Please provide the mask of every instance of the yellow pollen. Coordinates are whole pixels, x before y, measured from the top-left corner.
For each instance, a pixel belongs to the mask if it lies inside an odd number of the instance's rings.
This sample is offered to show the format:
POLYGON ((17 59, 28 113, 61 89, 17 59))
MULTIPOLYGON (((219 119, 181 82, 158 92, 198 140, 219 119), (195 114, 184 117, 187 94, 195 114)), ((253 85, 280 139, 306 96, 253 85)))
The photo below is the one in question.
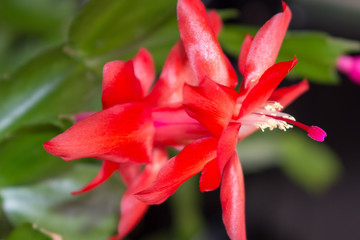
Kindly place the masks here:
POLYGON ((275 111, 273 112, 277 111, 281 111, 283 108, 283 107, 279 102, 276 102, 269 104, 264 107, 266 110, 271 111, 275 111))
POLYGON ((269 128, 270 131, 276 128, 280 129, 281 130, 285 131, 290 128, 293 128, 293 126, 284 121, 273 119, 271 118, 266 121, 262 122, 258 122, 254 125, 259 128, 264 132, 265 129, 269 128))

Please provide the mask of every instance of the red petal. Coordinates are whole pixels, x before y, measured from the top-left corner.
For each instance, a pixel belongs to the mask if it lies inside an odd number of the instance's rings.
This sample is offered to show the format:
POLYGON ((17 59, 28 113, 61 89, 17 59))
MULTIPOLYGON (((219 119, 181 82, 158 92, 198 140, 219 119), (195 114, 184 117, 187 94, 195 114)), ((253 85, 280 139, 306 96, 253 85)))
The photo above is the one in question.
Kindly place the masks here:
POLYGON ((121 238, 125 237, 139 222, 142 218, 148 209, 148 205, 138 200, 133 194, 144 189, 152 183, 155 179, 160 169, 164 165, 168 158, 165 150, 159 149, 155 149, 152 158, 152 164, 147 164, 145 170, 141 174, 136 180, 124 194, 121 201, 121 216, 120 221, 118 227, 118 237, 121 238))
POLYGON ((220 16, 215 10, 212 10, 208 11, 207 15, 209 23, 215 34, 215 35, 219 35, 220 32, 222 28, 222 21, 220 16))
POLYGON ((280 88, 275 90, 270 97, 269 100, 279 102, 284 108, 292 102, 309 89, 309 85, 307 81, 303 80, 297 84, 292 85, 292 86, 280 88))
POLYGON ((103 88, 102 95, 102 99, 103 109, 108 108, 117 104, 138 101, 142 99, 143 95, 142 89, 139 81, 136 77, 134 71, 133 62, 131 61, 126 62, 120 61, 113 61, 106 64, 103 69, 103 82, 102 86, 103 88))
POLYGON ((219 187, 221 181, 221 177, 218 166, 218 162, 216 158, 215 159, 207 163, 202 171, 199 183, 200 191, 203 192, 212 191, 219 187))
POLYGON ((58 156, 66 160, 72 160, 80 158, 91 157, 98 158, 106 161, 109 156, 109 160, 114 160, 116 155, 119 162, 133 161, 136 162, 148 162, 152 149, 154 130, 153 123, 151 117, 151 113, 144 103, 130 103, 126 104, 116 105, 110 108, 101 111, 77 123, 63 133, 52 139, 44 144, 44 148, 51 154, 58 156))
POLYGON ((175 145, 187 145, 190 141, 210 136, 211 134, 196 120, 190 117, 185 111, 183 107, 182 108, 172 109, 174 108, 165 109, 161 109, 154 111, 152 115, 154 123, 156 129, 155 134, 155 142, 174 146, 175 145))
POLYGON ((208 162, 217 157, 216 156, 217 138, 203 138, 205 139, 200 139, 186 146, 179 154, 168 161, 160 171, 154 183, 153 183, 146 189, 136 194, 138 199, 148 204, 159 204, 163 202, 174 193, 181 184, 194 175, 200 172, 208 162))
POLYGON ((238 67, 241 73, 244 74, 245 70, 246 61, 250 47, 251 47, 251 42, 252 44, 253 37, 249 35, 246 35, 241 47, 240 54, 239 53, 238 67))
POLYGON ((155 79, 155 69, 153 59, 151 54, 147 49, 143 48, 141 48, 138 53, 134 58, 133 61, 135 74, 137 78, 140 82, 142 88, 142 92, 145 94, 149 92, 149 90, 153 83, 155 79))
POLYGON ((178 24, 181 38, 184 44, 185 49, 191 65, 200 81, 204 79, 206 75, 217 83, 234 88, 237 84, 236 74, 233 68, 228 64, 227 59, 222 50, 218 42, 215 34, 209 22, 204 5, 202 4, 200 0, 179 0, 177 8, 178 18, 178 24))
POLYGON ((184 86, 184 104, 186 112, 192 117, 199 121, 203 126, 216 136, 220 136, 223 130, 228 124, 234 112, 235 102, 238 94, 234 90, 218 84, 211 80, 206 77, 198 87, 194 87, 186 84, 184 86))
POLYGON ((140 169, 141 165, 137 163, 130 162, 127 162, 123 163, 118 163, 118 172, 124 182, 126 186, 128 186, 133 183, 140 173, 140 169))
POLYGON ((160 77, 156 83, 153 89, 146 100, 157 107, 168 106, 172 106, 176 105, 181 106, 183 97, 182 90, 183 90, 184 80, 191 84, 198 81, 194 73, 189 64, 183 45, 180 40, 172 49, 170 53, 165 62, 163 70, 160 77))
POLYGON ((75 195, 76 194, 83 193, 89 191, 103 183, 116 171, 118 167, 118 163, 113 162, 109 161, 103 161, 102 166, 99 172, 95 178, 87 185, 81 189, 77 191, 73 191, 71 194, 75 195))
POLYGON ((297 62, 297 60, 295 57, 293 61, 281 62, 274 65, 264 72, 259 81, 248 93, 243 102, 239 114, 239 118, 246 115, 246 114, 250 113, 262 105, 268 100, 272 93, 278 85, 291 69, 295 66, 297 62))
POLYGON ((278 54, 280 48, 291 18, 291 12, 289 8, 284 4, 284 9, 282 13, 278 13, 263 25, 257 33, 252 42, 251 46, 247 55, 246 61, 244 69, 244 75, 243 88, 246 89, 251 86, 255 85, 260 77, 265 71, 267 69, 274 64, 278 54))
POLYGON ((234 153, 233 157, 230 159, 224 169, 220 191, 220 196, 223 214, 222 215, 223 221, 227 232, 230 239, 235 240, 246 240, 245 213, 245 195, 244 186, 243 175, 240 163, 236 153, 234 153))
POLYGON ((238 134, 241 124, 239 123, 231 123, 224 131, 219 139, 218 148, 217 146, 218 162, 219 172, 222 173, 225 166, 229 160, 233 155, 234 151, 235 151, 238 140, 238 134))

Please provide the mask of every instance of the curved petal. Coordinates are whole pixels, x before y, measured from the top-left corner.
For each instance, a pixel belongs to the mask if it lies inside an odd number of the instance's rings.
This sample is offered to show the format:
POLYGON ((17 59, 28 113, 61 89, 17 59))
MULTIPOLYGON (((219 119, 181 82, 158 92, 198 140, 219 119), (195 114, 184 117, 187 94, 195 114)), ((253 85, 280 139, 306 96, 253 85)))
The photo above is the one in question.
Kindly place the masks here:
POLYGON ((118 169, 118 165, 120 164, 114 162, 108 161, 103 161, 102 166, 99 172, 96 177, 92 180, 91 179, 90 183, 81 189, 80 190, 71 192, 73 195, 86 192, 91 190, 103 183, 118 169))
POLYGON ((141 48, 137 54, 133 59, 133 60, 135 75, 140 82, 141 88, 142 86, 142 91, 144 94, 148 93, 155 79, 155 69, 153 59, 151 54, 147 49, 143 48, 141 48))
POLYGON ((198 79, 201 81, 207 76, 218 83, 232 88, 237 85, 237 77, 235 72, 231 65, 229 65, 227 59, 222 50, 218 42, 215 34, 209 22, 204 5, 202 4, 200 0, 179 0, 177 5, 178 21, 180 36, 184 44, 185 50, 189 59, 190 63, 196 74, 198 79))
POLYGON ((118 104, 137 101, 141 100, 143 96, 143 92, 139 81, 135 76, 133 63, 131 60, 126 62, 120 61, 114 61, 106 63, 103 69, 102 100, 103 108, 105 109, 118 104))
POLYGON ((152 112, 155 129, 156 128, 154 141, 157 143, 170 145, 174 146, 179 145, 187 145, 190 141, 210 136, 211 134, 196 120, 190 117, 185 111, 183 107, 174 109, 173 108, 165 109, 160 109, 152 112))
POLYGON ((90 157, 99 158, 105 161, 109 155, 109 160, 115 159, 114 156, 117 156, 116 161, 123 162, 131 161, 136 162, 148 162, 152 148, 154 132, 154 128, 150 110, 142 103, 130 103, 126 104, 116 105, 110 108, 101 111, 77 123, 63 133, 52 139, 44 144, 44 148, 51 154, 58 156, 68 161, 80 158, 90 157))
POLYGON ((186 84, 184 86, 184 104, 186 112, 192 117, 199 121, 203 126, 216 136, 220 136, 225 127, 228 125, 231 118, 234 112, 235 103, 237 96, 237 94, 235 90, 226 87, 218 84, 211 80, 206 77, 198 87, 194 87, 186 84))
POLYGON ((236 152, 235 152, 232 158, 228 162, 224 169, 221 185, 220 192, 220 198, 223 212, 222 216, 225 227, 229 237, 234 240, 246 240, 245 213, 245 196, 243 176, 242 169, 238 158, 236 152))
POLYGON ((215 34, 216 35, 218 36, 220 34, 222 27, 222 21, 220 16, 215 10, 212 10, 208 11, 207 15, 209 23, 215 34))
POLYGON ((253 38, 253 37, 247 34, 246 34, 243 42, 241 48, 238 61, 238 67, 241 73, 244 74, 246 67, 246 61, 251 45, 253 38))
POLYGON ((169 55, 166 60, 160 77, 154 86, 146 101, 158 107, 169 106, 182 106, 183 95, 182 93, 184 83, 186 80, 189 84, 193 84, 198 81, 195 74, 191 68, 188 61, 183 45, 180 40, 172 49, 169 55))
POLYGON ((202 171, 199 183, 200 191, 203 192, 212 191, 216 189, 220 186, 221 178, 220 172, 219 171, 217 158, 207 163, 202 171))
POLYGON ((139 176, 140 172, 141 165, 137 163, 129 162, 126 162, 122 163, 118 163, 118 172, 126 186, 128 186, 133 183, 135 179, 139 176))
POLYGON ((217 146, 218 165, 219 173, 222 173, 225 166, 235 151, 238 139, 238 134, 241 124, 242 123, 231 123, 224 131, 219 139, 218 148, 217 146))
POLYGON ((148 209, 148 205, 138 200, 133 194, 144 189, 152 183, 155 179, 160 169, 164 165, 168 158, 166 151, 162 149, 154 149, 152 157, 152 162, 146 165, 146 167, 144 170, 124 194, 121 201, 121 216, 120 221, 118 225, 118 237, 121 238, 125 237, 139 222, 142 218, 148 209))
POLYGON ((136 194, 138 199, 148 204, 159 204, 163 202, 175 192, 180 185, 188 179, 201 171, 208 162, 216 158, 216 153, 217 139, 212 137, 208 138, 200 139, 186 146, 179 154, 168 161, 160 171, 154 183, 144 190, 136 194))
POLYGON ((291 69, 295 66, 298 61, 295 57, 293 61, 281 62, 274 65, 264 72, 259 81, 248 93, 245 98, 242 104, 239 114, 238 118, 242 117, 256 109, 262 105, 271 95, 275 89, 291 69))
POLYGON ((252 42, 251 46, 247 55, 246 61, 244 69, 244 79, 242 88, 245 89, 255 85, 260 77, 265 71, 267 69, 274 64, 278 54, 280 48, 291 18, 291 12, 284 2, 283 4, 283 12, 279 13, 274 16, 261 27, 255 36, 252 42))
POLYGON ((309 89, 309 83, 305 80, 291 86, 285 87, 280 88, 275 90, 272 94, 269 99, 269 101, 274 101, 278 102, 284 107, 288 106, 288 105, 309 89))

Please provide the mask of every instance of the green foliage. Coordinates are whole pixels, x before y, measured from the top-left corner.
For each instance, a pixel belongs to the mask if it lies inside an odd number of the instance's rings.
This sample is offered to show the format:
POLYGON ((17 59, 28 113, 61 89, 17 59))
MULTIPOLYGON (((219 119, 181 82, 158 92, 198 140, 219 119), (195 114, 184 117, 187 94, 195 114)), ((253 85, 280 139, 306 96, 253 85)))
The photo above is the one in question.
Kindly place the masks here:
POLYGON ((67 26, 70 21, 70 17, 74 14, 76 1, 70 0, 64 0, 60 1, 54 0, 34 0, 30 1, 24 0, 0 0, 0 74, 4 74, 14 70, 46 49, 62 43, 66 40, 66 34, 67 26))
MULTIPOLYGON (((92 67, 95 65, 101 68, 106 61, 117 59, 127 59, 132 57, 138 51, 139 47, 144 46, 152 50, 159 47, 168 51, 178 38, 175 13, 176 0, 169 1, 157 0, 151 2, 151 4, 146 0, 119 1, 117 0, 92 0, 84 7, 74 20, 71 25, 69 33, 69 53, 76 56, 80 56, 87 59, 87 63, 92 67)), ((158 56, 155 55, 156 62, 158 56)))
POLYGON ((51 240, 52 238, 39 230, 35 229, 31 224, 27 223, 25 223, 16 228, 9 236, 6 240, 18 240, 22 239, 31 240, 51 240))
POLYGON ((29 184, 53 175, 70 167, 72 164, 64 162, 64 161, 49 154, 42 148, 42 144, 61 132, 59 128, 51 125, 41 125, 19 130, 10 137, 0 142, 0 187, 22 184, 29 184))
POLYGON ((99 168, 99 165, 77 164, 72 169, 61 175, 45 181, 36 184, 25 186, 3 188, 0 192, 3 202, 3 208, 10 221, 17 225, 25 223, 36 223, 37 227, 45 229, 50 232, 61 235, 63 239, 76 240, 92 240, 103 239, 107 236, 109 236, 115 231, 117 220, 115 214, 118 210, 119 196, 122 191, 122 185, 116 178, 112 178, 100 187, 87 194, 72 196, 69 192, 79 189, 95 176, 99 168))
MULTIPOLYGON (((297 31, 288 31, 284 40, 277 59, 279 62, 284 61, 288 61, 292 59, 296 56, 299 61, 292 71, 288 75, 307 79, 312 82, 324 84, 336 84, 339 80, 336 70, 336 59, 342 54, 347 52, 360 50, 360 46, 358 42, 332 37, 324 33, 311 31, 305 31, 301 32, 297 31)), ((220 36, 220 40, 225 50, 234 56, 238 56, 245 34, 255 35, 258 28, 246 26, 231 25, 229 26, 225 26, 220 36)))
POLYGON ((92 89, 96 86, 94 81, 85 77, 85 70, 83 66, 63 53, 61 48, 56 48, 41 55, 22 67, 8 78, 0 81, 0 100, 3 104, 0 105, 0 139, 20 126, 46 122, 50 116, 55 116, 61 114, 66 114, 75 113, 84 108, 84 104, 91 98, 92 89))

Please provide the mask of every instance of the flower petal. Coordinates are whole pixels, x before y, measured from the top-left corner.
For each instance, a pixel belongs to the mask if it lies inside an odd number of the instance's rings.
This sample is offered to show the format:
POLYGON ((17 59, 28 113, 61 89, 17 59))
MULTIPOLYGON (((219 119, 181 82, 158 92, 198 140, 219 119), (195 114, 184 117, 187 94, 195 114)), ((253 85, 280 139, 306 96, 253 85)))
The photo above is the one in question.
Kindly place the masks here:
POLYGON ((238 134, 241 124, 242 123, 231 123, 223 132, 220 138, 219 137, 219 141, 217 149, 218 163, 219 173, 222 173, 224 168, 229 160, 233 155, 235 151, 238 140, 238 134))
POLYGON ((146 167, 142 173, 138 177, 135 181, 128 189, 124 194, 121 201, 121 216, 120 221, 118 227, 118 237, 121 238, 125 237, 139 222, 142 218, 148 209, 148 205, 138 200, 133 194, 144 189, 152 183, 155 179, 159 171, 168 159, 166 151, 162 149, 154 149, 152 157, 152 162, 146 165, 146 167))
POLYGON ((288 106, 288 105, 309 89, 309 83, 305 80, 291 86, 285 87, 280 88, 275 90, 272 94, 269 99, 269 101, 274 101, 278 102, 284 107, 288 106))
POLYGON ((234 112, 235 103, 237 96, 237 94, 235 90, 226 87, 218 84, 211 80, 206 77, 198 87, 194 87, 186 84, 184 86, 184 104, 186 112, 192 117, 199 121, 203 126, 216 136, 220 136, 225 127, 227 126, 234 112))
POLYGON ((284 2, 283 4, 283 12, 279 13, 274 16, 262 26, 255 36, 253 40, 247 56, 243 74, 244 74, 244 79, 242 88, 245 89, 255 85, 260 77, 265 71, 267 69, 274 64, 276 59, 284 37, 290 21, 291 17, 291 11, 284 2))
POLYGON ((103 69, 103 81, 102 88, 103 86, 102 96, 102 100, 103 108, 105 109, 118 104, 137 101, 141 100, 143 96, 143 92, 139 81, 135 76, 133 63, 131 60, 126 62, 120 61, 114 61, 106 63, 103 69))
POLYGON ((281 62, 274 65, 264 72, 259 81, 248 93, 245 98, 242 104, 239 114, 239 118, 251 112, 261 106, 264 102, 268 100, 272 93, 278 85, 291 69, 295 66, 297 62, 297 60, 295 57, 293 61, 281 62))
POLYGON ((151 54, 147 49, 143 48, 141 48, 138 53, 133 59, 133 60, 135 75, 140 82, 140 84, 142 88, 142 92, 145 94, 149 92, 149 90, 153 83, 155 79, 155 69, 153 59, 151 54))
POLYGON ((221 178, 220 172, 219 171, 217 158, 207 163, 202 171, 199 183, 200 191, 203 192, 212 191, 216 189, 220 186, 221 178))
POLYGON ((237 77, 235 71, 229 63, 218 42, 215 34, 209 22, 204 5, 202 4, 200 0, 179 0, 177 6, 178 20, 178 24, 181 38, 184 44, 185 49, 191 65, 195 72, 200 82, 207 76, 218 83, 232 88, 237 85, 237 77))
POLYGON ((207 15, 209 23, 215 34, 216 35, 218 36, 222 28, 222 21, 220 16, 215 10, 211 10, 209 11, 208 11, 207 15))
POLYGON ((80 158, 91 157, 107 160, 108 156, 110 161, 115 159, 119 162, 125 162, 129 161, 138 162, 148 162, 152 149, 154 129, 150 111, 144 103, 129 103, 117 105, 99 112, 77 123, 63 133, 52 139, 44 144, 44 148, 51 154, 58 156, 68 161, 80 158))
POLYGON ((247 34, 246 34, 245 38, 242 44, 239 56, 238 63, 238 67, 241 73, 244 74, 246 67, 246 61, 248 54, 248 53, 250 49, 253 38, 253 37, 247 34))
POLYGON ((210 138, 206 138, 200 139, 186 146, 179 154, 168 161, 160 171, 154 183, 153 183, 146 189, 136 194, 138 199, 148 204, 159 204, 163 202, 175 192, 180 185, 188 179, 201 171, 208 162, 216 158, 216 153, 217 139, 212 137, 210 138))
POLYGON ((172 108, 160 109, 152 112, 155 129, 156 128, 154 141, 157 143, 164 144, 175 146, 188 144, 190 141, 210 136, 211 134, 196 120, 190 117, 185 111, 183 107, 174 109, 172 108))
POLYGON ((103 183, 118 169, 118 163, 113 162, 109 161, 103 161, 102 166, 99 172, 96 177, 92 180, 91 180, 89 184, 88 184, 80 190, 71 192, 73 195, 86 192, 91 190, 103 183))
POLYGON ((138 177, 140 173, 140 169, 141 165, 137 163, 129 162, 125 162, 123 163, 118 163, 118 172, 126 186, 128 186, 134 182, 134 180, 138 177))
POLYGON ((245 196, 243 176, 242 170, 236 151, 232 158, 228 162, 224 169, 221 185, 220 192, 220 198, 223 212, 222 216, 225 227, 229 237, 233 240, 246 240, 245 213, 245 196))
POLYGON ((159 78, 151 92, 147 98, 147 102, 157 107, 172 106, 176 107, 182 105, 183 95, 182 91, 185 80, 186 81, 191 84, 198 81, 195 74, 191 68, 188 61, 183 45, 180 40, 172 49, 169 55, 166 60, 161 74, 159 78))

